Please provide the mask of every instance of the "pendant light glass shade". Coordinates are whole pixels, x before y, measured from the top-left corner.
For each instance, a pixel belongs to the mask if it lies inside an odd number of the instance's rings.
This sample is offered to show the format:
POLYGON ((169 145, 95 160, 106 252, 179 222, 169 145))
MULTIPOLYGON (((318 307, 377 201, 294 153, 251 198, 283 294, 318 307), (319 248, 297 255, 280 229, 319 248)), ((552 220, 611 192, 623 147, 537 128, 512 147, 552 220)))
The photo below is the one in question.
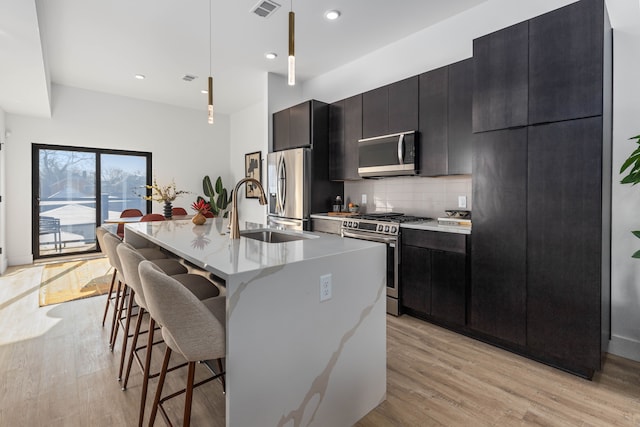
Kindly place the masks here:
POLYGON ((295 85, 295 42, 294 38, 295 32, 295 15, 293 11, 289 11, 289 34, 288 32, 289 39, 289 44, 288 67, 288 85, 295 85))
POLYGON ((209 125, 214 123, 213 102, 213 77, 209 75, 208 80, 208 121, 209 125))

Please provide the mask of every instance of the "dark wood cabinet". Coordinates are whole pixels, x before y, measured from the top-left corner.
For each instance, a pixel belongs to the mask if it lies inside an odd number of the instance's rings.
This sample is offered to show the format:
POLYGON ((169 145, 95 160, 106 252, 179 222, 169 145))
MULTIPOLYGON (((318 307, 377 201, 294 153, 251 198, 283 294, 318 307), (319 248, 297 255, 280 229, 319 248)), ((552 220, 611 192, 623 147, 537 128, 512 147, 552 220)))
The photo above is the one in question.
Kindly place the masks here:
POLYGON ((318 132, 327 133, 328 125, 328 105, 319 101, 314 100, 310 100, 278 112, 273 114, 273 151, 279 151, 288 149, 312 146, 313 142, 316 137, 318 132), (324 129, 320 128, 324 125, 324 129))
POLYGON ((602 181, 602 117, 586 118, 529 127, 528 169, 527 242, 527 344, 531 349, 571 363, 578 367, 598 368, 600 364, 601 305, 602 297, 602 181))
POLYGON ((529 123, 534 124, 594 116, 603 114, 603 37, 605 13, 603 0, 583 0, 529 20, 529 123))
POLYGON ((339 181, 348 180, 357 180, 361 179, 358 173, 358 140, 362 138, 362 95, 358 95, 336 102, 330 105, 330 134, 329 138, 331 158, 330 159, 330 179, 339 181))
POLYGON ((435 176, 446 175, 448 170, 448 91, 449 67, 446 66, 419 75, 419 100, 420 164, 420 176, 435 176))
POLYGON ((432 231, 404 229, 402 233, 400 299, 403 311, 410 314, 442 322, 452 326, 465 326, 466 316, 469 261, 468 257, 469 235, 432 231))
POLYGON ((473 45, 474 69, 473 104, 473 132, 481 132, 523 126, 528 125, 528 65, 529 61, 528 48, 528 22, 524 22, 490 34, 474 40, 473 45))
POLYGON ((471 174, 472 128, 473 59, 470 58, 420 75, 419 119, 420 143, 420 176, 434 176, 464 174, 471 174))
POLYGON ((389 133, 389 91, 388 85, 364 93, 362 94, 363 114, 362 122, 363 138, 385 135, 389 133))
POLYGON ((279 151, 290 147, 289 128, 290 117, 290 113, 289 109, 288 109, 273 113, 273 151, 279 151))
POLYGON ((362 137, 367 138, 418 129, 418 104, 419 90, 418 75, 363 93, 362 98, 363 115, 362 120, 362 137))
POLYGON ((521 345, 526 345, 526 265, 527 211, 527 128, 482 133, 474 135, 473 167, 473 238, 471 246, 471 272, 472 276, 470 325, 473 329, 501 340, 521 345))
POLYGON ((472 174, 472 110, 473 88, 473 59, 472 58, 449 65, 448 98, 448 166, 447 175, 472 174))

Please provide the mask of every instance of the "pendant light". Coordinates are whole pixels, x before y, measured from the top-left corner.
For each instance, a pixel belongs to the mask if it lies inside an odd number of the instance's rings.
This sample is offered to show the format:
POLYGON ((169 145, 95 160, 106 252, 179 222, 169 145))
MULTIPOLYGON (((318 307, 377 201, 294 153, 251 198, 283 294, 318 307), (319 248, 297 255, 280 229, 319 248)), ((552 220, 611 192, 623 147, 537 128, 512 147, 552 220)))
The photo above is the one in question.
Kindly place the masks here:
POLYGON ((295 19, 295 15, 292 9, 292 0, 291 1, 291 9, 289 13, 289 30, 288 35, 289 41, 288 68, 288 84, 292 86, 295 85, 295 63, 294 42, 295 28, 294 30, 295 19))
POLYGON ((211 68, 212 60, 212 29, 211 6, 211 1, 213 0, 209 0, 209 66, 208 89, 208 123, 213 125, 214 121, 213 100, 213 80, 211 68))

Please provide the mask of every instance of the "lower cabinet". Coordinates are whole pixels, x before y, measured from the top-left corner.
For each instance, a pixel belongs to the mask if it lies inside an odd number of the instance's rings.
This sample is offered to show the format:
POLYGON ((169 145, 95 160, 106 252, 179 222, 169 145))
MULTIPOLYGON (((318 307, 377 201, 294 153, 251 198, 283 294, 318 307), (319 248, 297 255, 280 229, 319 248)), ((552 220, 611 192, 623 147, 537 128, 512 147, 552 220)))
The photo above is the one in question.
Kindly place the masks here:
POLYGON ((424 317, 451 325, 464 326, 466 322, 466 317, 469 262, 468 252, 470 236, 462 234, 408 229, 402 232, 400 279, 400 299, 403 312, 420 317, 424 317))

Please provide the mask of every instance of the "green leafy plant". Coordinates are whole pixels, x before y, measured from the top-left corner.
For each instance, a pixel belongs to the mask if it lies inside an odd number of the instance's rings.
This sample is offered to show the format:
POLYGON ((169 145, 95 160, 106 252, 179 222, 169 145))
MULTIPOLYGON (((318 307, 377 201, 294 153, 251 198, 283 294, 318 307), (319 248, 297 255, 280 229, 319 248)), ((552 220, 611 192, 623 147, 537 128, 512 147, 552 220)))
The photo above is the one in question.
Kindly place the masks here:
MULTIPOLYGON (((228 216, 227 207, 232 200, 233 192, 229 194, 226 188, 224 188, 221 177, 218 177, 214 185, 213 186, 208 175, 203 178, 203 191, 205 195, 209 200, 208 201, 210 207, 210 211, 216 216, 220 216, 222 214, 225 218, 228 216)), ((199 196, 197 200, 207 200, 199 196)))
MULTIPOLYGON (((620 172, 622 174, 629 169, 628 173, 621 181, 622 184, 630 184, 635 185, 640 182, 640 135, 638 135, 628 139, 632 140, 636 140, 637 147, 625 161, 621 167, 620 172)), ((640 258, 640 249, 631 256, 634 258, 640 258)), ((632 231, 632 234, 638 238, 640 238, 640 231, 632 231)))

